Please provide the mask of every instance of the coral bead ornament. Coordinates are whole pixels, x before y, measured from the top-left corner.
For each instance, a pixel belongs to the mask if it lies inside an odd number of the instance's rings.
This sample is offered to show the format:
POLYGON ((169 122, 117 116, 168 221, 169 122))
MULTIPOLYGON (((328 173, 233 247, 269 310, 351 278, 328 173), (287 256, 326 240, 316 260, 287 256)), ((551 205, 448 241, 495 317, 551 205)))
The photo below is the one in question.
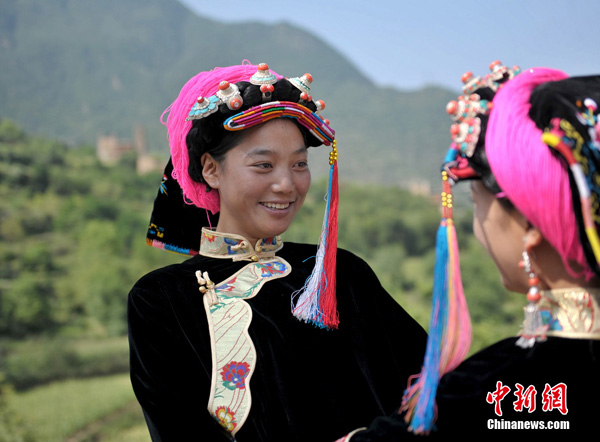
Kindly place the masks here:
POLYGON ((240 98, 232 98, 227 104, 230 109, 235 110, 239 109, 242 107, 243 103, 242 99, 240 98))
POLYGON ((238 88, 236 84, 230 83, 227 81, 221 81, 216 95, 221 101, 227 105, 230 110, 236 110, 241 108, 243 104, 243 100, 241 96, 238 88))
POLYGON ((260 63, 257 67, 256 73, 254 73, 250 79, 250 83, 256 85, 274 85, 277 81, 277 77, 271 73, 267 64, 265 63, 260 63))
POLYGON ((446 112, 450 115, 455 115, 458 109, 458 102, 455 100, 449 101, 446 107, 446 112))
POLYGON ((465 84, 470 81, 473 76, 473 74, 471 71, 467 71, 461 76, 461 80, 463 84, 465 84))
POLYGON ((308 96, 310 93, 310 88, 312 81, 313 83, 313 78, 311 74, 305 73, 302 77, 298 77, 290 78, 289 81, 302 92, 306 93, 308 96))
POLYGON ((265 102, 270 101, 274 90, 274 86, 271 84, 265 84, 261 85, 260 90, 262 94, 262 101, 265 102))
POLYGON ((490 71, 494 71, 494 68, 497 66, 501 66, 501 62, 498 60, 494 60, 496 61, 492 61, 489 66, 490 71))
POLYGON ((300 96, 300 102, 304 102, 307 103, 311 101, 312 99, 312 98, 308 93, 304 92, 302 92, 300 96))
POLYGON ((515 344, 523 348, 530 348, 538 341, 545 339, 543 329, 541 314, 538 309, 537 304, 541 298, 539 287, 540 279, 535 274, 532 268, 529 256, 527 251, 522 251, 522 259, 519 263, 519 267, 525 271, 528 277, 528 282, 529 288, 527 294, 528 303, 524 310, 525 316, 521 336, 515 344))

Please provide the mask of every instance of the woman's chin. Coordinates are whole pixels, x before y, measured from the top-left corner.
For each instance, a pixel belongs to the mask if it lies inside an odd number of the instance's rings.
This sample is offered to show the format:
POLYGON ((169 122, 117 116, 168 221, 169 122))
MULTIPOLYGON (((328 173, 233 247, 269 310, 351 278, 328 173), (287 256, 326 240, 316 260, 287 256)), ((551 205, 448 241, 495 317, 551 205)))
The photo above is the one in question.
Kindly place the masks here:
POLYGON ((522 286, 522 284, 512 281, 503 276, 501 276, 501 281, 505 289, 511 292, 522 294, 526 294, 527 292, 527 288, 522 286))

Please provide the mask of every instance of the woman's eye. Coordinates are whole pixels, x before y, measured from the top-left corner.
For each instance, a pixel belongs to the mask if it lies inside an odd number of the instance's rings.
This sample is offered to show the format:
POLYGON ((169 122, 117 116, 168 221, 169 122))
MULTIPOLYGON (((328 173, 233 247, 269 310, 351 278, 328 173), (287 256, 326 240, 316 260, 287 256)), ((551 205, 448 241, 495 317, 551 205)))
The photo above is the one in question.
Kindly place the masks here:
POLYGON ((256 167, 263 169, 267 169, 272 167, 273 166, 269 163, 264 162, 266 163, 259 163, 255 164, 255 168, 256 167))
POLYGON ((296 164, 297 167, 304 168, 308 167, 308 161, 301 161, 296 164))

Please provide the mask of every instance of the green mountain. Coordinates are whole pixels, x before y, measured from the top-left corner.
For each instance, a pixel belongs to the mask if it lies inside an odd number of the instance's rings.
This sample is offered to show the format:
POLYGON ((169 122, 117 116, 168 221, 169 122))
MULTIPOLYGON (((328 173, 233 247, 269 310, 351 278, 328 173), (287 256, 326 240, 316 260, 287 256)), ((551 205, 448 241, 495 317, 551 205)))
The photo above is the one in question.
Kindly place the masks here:
MULTIPOLYGON (((141 123, 145 129, 148 147, 167 159, 166 131, 158 120, 162 112, 176 96, 185 81, 199 71, 249 60, 254 63, 267 62, 277 72, 291 76, 301 75, 307 71, 314 75, 314 98, 326 100, 327 108, 324 113, 337 131, 341 176, 346 179, 383 184, 405 184, 412 179, 438 182, 438 168, 449 140, 448 129, 450 121, 444 111, 445 102, 455 97, 455 93, 439 88, 428 88, 413 92, 378 87, 338 52, 311 34, 285 23, 269 25, 254 22, 226 24, 200 17, 175 0, 105 0, 96 2, 87 0, 8 0, 0 2, 0 118, 11 118, 27 131, 60 139, 72 144, 95 143, 98 136, 112 134, 122 138, 131 138, 133 127, 141 123)), ((323 151, 312 164, 317 176, 325 170, 327 154, 323 151)), ((407 59, 406 68, 413 62, 407 59)))

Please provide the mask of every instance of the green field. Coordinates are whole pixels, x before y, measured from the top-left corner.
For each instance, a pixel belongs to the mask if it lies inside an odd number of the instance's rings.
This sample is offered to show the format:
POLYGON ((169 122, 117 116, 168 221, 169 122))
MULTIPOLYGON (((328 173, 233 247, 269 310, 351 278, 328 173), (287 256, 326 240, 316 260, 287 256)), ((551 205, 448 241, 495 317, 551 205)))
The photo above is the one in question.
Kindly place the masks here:
POLYGON ((9 396, 7 403, 8 410, 20 418, 21 430, 27 430, 34 441, 50 442, 116 441, 142 442, 150 440, 139 406, 133 394, 127 373, 110 376, 60 381, 9 396))

